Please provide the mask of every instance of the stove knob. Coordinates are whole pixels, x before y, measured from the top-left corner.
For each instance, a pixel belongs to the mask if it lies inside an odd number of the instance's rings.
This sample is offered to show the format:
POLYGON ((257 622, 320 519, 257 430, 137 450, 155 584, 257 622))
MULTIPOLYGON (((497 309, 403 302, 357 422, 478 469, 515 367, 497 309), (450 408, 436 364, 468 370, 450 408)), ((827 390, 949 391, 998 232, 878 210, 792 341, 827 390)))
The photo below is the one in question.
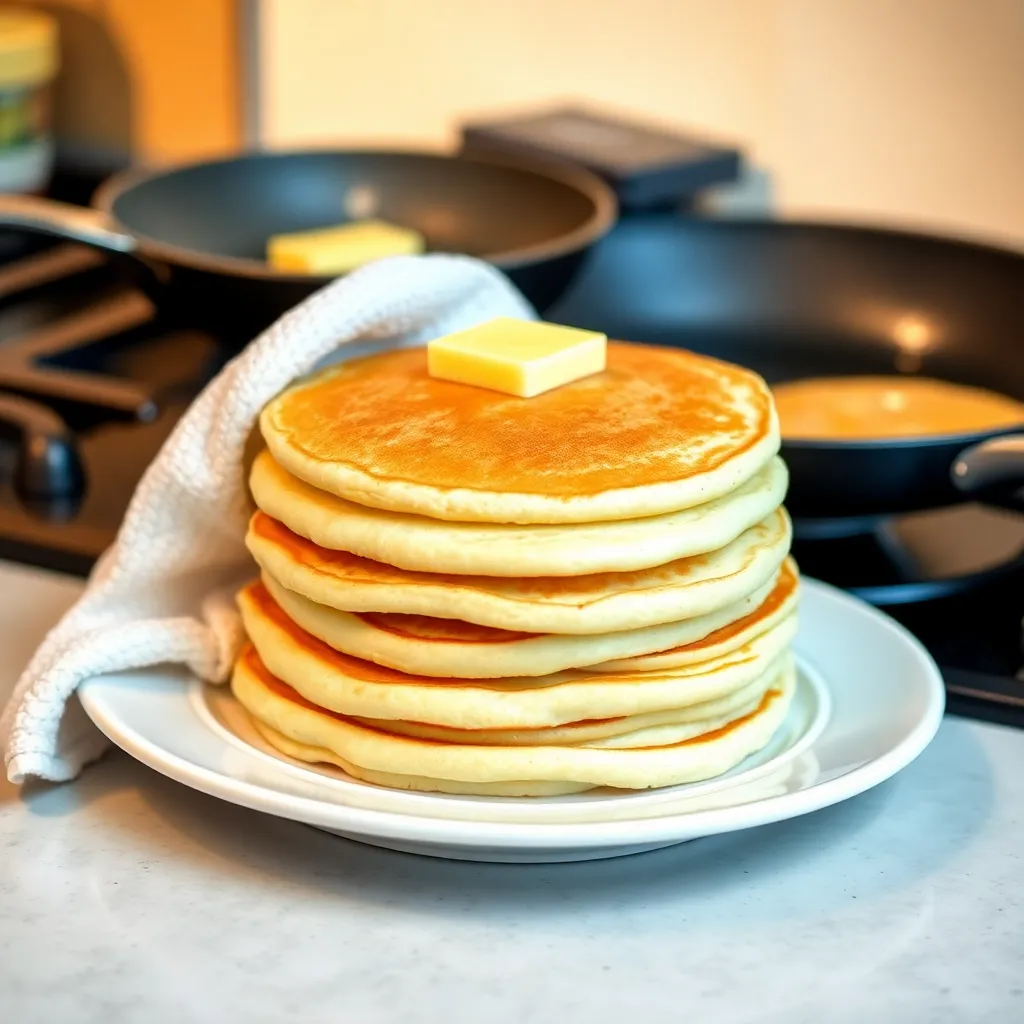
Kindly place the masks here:
POLYGON ((81 495, 84 489, 84 475, 79 455, 72 438, 67 436, 33 433, 25 435, 19 454, 19 462, 14 481, 18 495, 30 499, 68 498, 81 495))
POLYGON ((19 448, 13 483, 19 498, 32 503, 71 499, 82 496, 85 486, 85 475, 73 434, 61 418, 45 405, 15 395, 0 395, 0 426, 6 427, 5 433, 14 432, 18 438, 19 448))

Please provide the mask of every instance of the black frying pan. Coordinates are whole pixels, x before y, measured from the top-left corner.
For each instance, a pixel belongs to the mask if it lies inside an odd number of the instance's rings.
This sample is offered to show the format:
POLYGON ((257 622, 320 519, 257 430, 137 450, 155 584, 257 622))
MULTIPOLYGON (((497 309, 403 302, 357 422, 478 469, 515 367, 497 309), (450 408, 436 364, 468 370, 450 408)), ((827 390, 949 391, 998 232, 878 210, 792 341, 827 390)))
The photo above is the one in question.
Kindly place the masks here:
MULTIPOLYGON (((1024 401, 1024 255, 989 247, 899 232, 793 223, 704 221, 665 216, 626 218, 598 248, 568 298, 548 314, 554 319, 607 331, 611 336, 687 347, 751 366, 772 382, 817 375, 915 373, 986 387, 1024 401)), ((783 453, 791 470, 790 510, 801 518, 870 516, 945 505, 974 494, 1001 502, 1020 502, 1024 475, 1024 423, 1020 435, 973 434, 879 442, 784 442, 783 453)))
POLYGON ((327 277, 276 273, 264 261, 265 243, 272 234, 334 225, 350 219, 374 216, 422 231, 429 249, 477 255, 505 271, 537 308, 545 308, 564 291, 589 247, 612 227, 616 213, 615 198, 607 186, 585 170, 530 160, 504 160, 413 153, 316 151, 303 153, 261 154, 184 167, 162 173, 129 172, 114 177, 97 193, 95 211, 30 197, 0 197, 0 226, 49 233, 125 256, 146 270, 142 281, 159 304, 183 320, 235 333, 243 341, 328 281, 327 277))

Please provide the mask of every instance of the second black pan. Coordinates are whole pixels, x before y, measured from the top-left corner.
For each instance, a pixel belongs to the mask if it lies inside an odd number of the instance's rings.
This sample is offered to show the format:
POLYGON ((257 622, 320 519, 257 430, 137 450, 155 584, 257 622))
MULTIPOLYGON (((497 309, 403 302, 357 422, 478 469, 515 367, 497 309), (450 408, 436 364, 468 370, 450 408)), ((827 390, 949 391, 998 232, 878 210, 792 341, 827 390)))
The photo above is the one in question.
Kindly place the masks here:
POLYGON ((174 317, 245 341, 330 279, 325 277, 280 273, 263 261, 269 235, 329 226, 356 218, 377 217, 421 231, 429 249, 475 255, 502 269, 537 307, 543 310, 565 290, 588 249, 611 228, 616 216, 615 196, 605 184, 586 170, 534 160, 502 160, 406 152, 316 151, 249 155, 158 172, 128 172, 114 177, 96 194, 96 209, 85 209, 34 197, 0 196, 0 226, 52 234, 128 257, 157 304, 174 317))
MULTIPOLYGON (((625 219, 597 249, 569 295, 548 314, 552 319, 606 331, 610 336, 686 347, 751 366, 773 383, 802 377, 847 374, 920 374, 989 388, 1024 401, 1024 255, 985 246, 895 231, 780 222, 705 221, 662 215, 625 219)), ((971 494, 1008 504, 1019 502, 1024 479, 1024 432, 1013 437, 984 434, 866 442, 784 441, 783 452, 792 474, 788 508, 802 518, 874 516, 952 504, 971 494)))

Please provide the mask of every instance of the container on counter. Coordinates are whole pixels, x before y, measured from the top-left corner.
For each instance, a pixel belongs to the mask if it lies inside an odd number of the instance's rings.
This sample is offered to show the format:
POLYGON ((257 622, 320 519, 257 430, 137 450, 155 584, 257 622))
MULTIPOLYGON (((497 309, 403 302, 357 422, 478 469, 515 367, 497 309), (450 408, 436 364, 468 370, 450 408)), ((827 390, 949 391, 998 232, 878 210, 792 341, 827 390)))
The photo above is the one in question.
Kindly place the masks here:
POLYGON ((58 34, 56 20, 42 12, 18 8, 0 9, 0 193, 20 193, 42 191, 49 180, 53 159, 53 144, 50 132, 51 86, 59 65, 58 34))

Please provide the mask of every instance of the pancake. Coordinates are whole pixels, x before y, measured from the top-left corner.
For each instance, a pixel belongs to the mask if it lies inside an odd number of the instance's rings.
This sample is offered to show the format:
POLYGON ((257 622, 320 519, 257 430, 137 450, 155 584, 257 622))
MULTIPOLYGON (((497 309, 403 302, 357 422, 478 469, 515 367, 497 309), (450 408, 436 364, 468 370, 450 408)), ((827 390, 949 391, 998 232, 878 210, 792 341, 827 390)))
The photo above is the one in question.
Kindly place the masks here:
POLYGON ((690 706, 732 693, 765 676, 784 654, 796 631, 794 617, 721 658, 660 673, 571 671, 544 676, 469 680, 407 674, 340 653, 291 622, 261 583, 246 586, 239 595, 239 606, 247 635, 268 670, 317 706, 353 717, 413 721, 466 729, 530 728, 556 726, 587 719, 621 717, 690 706))
MULTIPOLYGON (((628 631, 587 635, 522 633, 430 616, 354 614, 316 604, 286 589, 264 572, 263 583, 277 604, 299 627, 343 653, 412 674, 458 678, 489 678, 546 675, 567 669, 673 649, 684 652, 696 646, 692 661, 713 659, 716 645, 699 643, 716 631, 723 632, 727 647, 720 654, 742 645, 742 641, 728 646, 733 621, 720 613, 628 631)), ((765 603, 773 587, 774 580, 754 595, 765 603)), ((749 616, 751 636, 758 634, 756 610, 749 616)))
POLYGON ((525 797, 554 797, 581 793, 596 788, 586 783, 532 782, 486 783, 477 784, 433 779, 369 770, 347 761, 337 753, 325 748, 297 742, 258 720, 250 713, 250 718, 255 729, 271 747, 297 761, 312 764, 331 764, 343 770, 356 780, 391 789, 469 796, 525 797))
POLYGON ((461 522, 538 524, 587 523, 652 516, 706 504, 731 493, 764 467, 779 448, 778 426, 769 390, 761 378, 746 369, 677 349, 610 343, 606 371, 527 399, 429 377, 425 349, 393 352, 340 364, 295 385, 267 405, 260 418, 261 432, 276 461, 293 476, 318 489, 359 504, 401 513, 461 522))
POLYGON ((790 545, 790 526, 784 511, 778 510, 715 553, 676 560, 647 570, 568 577, 507 578, 414 572, 316 545, 259 511, 252 518, 245 543, 262 569, 285 587, 319 604, 354 612, 389 613, 442 617, 527 633, 587 634, 622 631, 706 615, 734 605, 719 626, 754 610, 753 595, 773 578, 790 545))
MULTIPOLYGON (((459 786, 502 785, 507 796, 509 784, 558 783, 643 789, 686 783, 722 774, 749 754, 765 745, 784 718, 797 683, 791 656, 785 656, 777 668, 773 682, 754 709, 741 716, 730 715, 706 719, 702 733, 684 740, 659 745, 607 749, 590 746, 478 746, 437 742, 381 732, 340 715, 332 715, 305 700, 267 670, 250 651, 238 660, 231 687, 238 700, 263 727, 260 732, 274 745, 280 736, 290 741, 283 751, 301 759, 334 763, 360 778, 360 771, 407 779, 409 788, 436 790, 443 779, 446 792, 464 792, 459 786)), ((526 786, 517 792, 530 793, 532 787, 526 786)))
POLYGON ((651 654, 609 661, 591 666, 593 671, 656 671, 677 668, 698 663, 725 655, 796 615, 799 601, 799 578, 796 566, 792 559, 787 559, 773 587, 764 600, 751 612, 705 635, 702 639, 651 654))
POLYGON ((780 383, 773 390, 784 436, 796 440, 841 440, 864 441, 924 437, 1000 430, 1024 425, 1024 403, 990 390, 922 377, 890 375, 810 378, 780 383))
POLYGON ((387 733, 451 743, 506 746, 583 745, 603 746, 636 745, 635 738, 640 736, 658 738, 665 729, 672 738, 664 742, 674 742, 698 734, 705 729, 702 723, 711 718, 739 717, 755 709, 774 680, 759 678, 747 686, 724 696, 687 707, 617 718, 588 720, 547 728, 521 729, 456 729, 417 722, 356 718, 351 720, 387 733))
POLYGON ((249 482, 257 507, 296 533, 327 549, 345 551, 386 564, 413 571, 502 577, 573 576, 644 569, 683 558, 719 550, 777 509, 783 500, 788 479, 784 464, 776 457, 730 494, 694 507, 647 518, 588 524, 515 526, 485 523, 452 522, 365 507, 316 489, 288 473, 264 450, 254 461, 249 482))

